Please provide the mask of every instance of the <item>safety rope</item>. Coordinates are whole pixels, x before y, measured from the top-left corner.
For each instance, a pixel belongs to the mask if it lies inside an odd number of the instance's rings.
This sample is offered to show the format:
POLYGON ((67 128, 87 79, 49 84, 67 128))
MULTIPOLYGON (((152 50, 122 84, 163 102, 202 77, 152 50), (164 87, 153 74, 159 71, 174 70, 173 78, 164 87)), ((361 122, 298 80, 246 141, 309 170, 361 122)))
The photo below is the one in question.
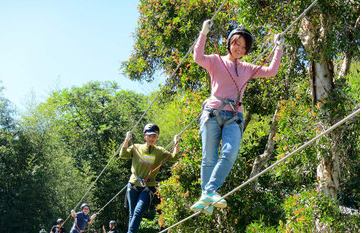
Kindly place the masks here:
MULTIPOLYGON (((320 138, 325 135, 329 133, 339 126, 357 115, 360 111, 360 109, 357 110, 341 120, 323 132, 307 142, 281 159, 271 165, 265 169, 243 183, 211 204, 212 205, 213 205, 221 200, 226 198, 253 181, 275 167, 289 158, 293 155, 299 152, 320 138)), ((195 212, 195 213, 165 229, 159 232, 160 233, 167 231, 176 226, 201 213, 204 210, 199 210, 201 211, 195 212)), ((210 206, 207 206, 203 209, 206 209, 210 206)))
MULTIPOLYGON (((98 215, 102 210, 103 212, 103 209, 107 206, 121 193, 126 189, 127 185, 125 185, 116 195, 101 208, 100 209, 96 214, 98 215)), ((201 116, 201 113, 189 123, 178 135, 180 136, 201 116)), ((172 141, 165 147, 165 149, 169 149, 167 148, 174 142, 172 141)))
MULTIPOLYGON (((287 33, 292 27, 298 21, 303 17, 304 17, 307 12, 316 4, 318 0, 316 0, 308 6, 291 24, 281 33, 280 34, 281 38, 285 36, 287 33)), ((256 59, 254 59, 253 63, 257 60, 259 60, 269 49, 273 44, 274 43, 270 44, 269 44, 264 51, 260 54, 259 55, 256 59)))

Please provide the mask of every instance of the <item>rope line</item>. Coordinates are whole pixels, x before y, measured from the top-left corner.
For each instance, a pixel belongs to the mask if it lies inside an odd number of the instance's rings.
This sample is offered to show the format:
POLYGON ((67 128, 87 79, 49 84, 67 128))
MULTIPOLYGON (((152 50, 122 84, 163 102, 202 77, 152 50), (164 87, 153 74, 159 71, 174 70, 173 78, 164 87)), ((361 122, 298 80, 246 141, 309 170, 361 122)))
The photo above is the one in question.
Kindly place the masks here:
MULTIPOLYGON (((107 206, 121 193, 122 193, 127 186, 127 185, 121 189, 112 199, 108 202, 96 213, 97 215, 107 206)), ((180 136, 195 122, 201 115, 201 113, 189 123, 178 135, 180 136)), ((167 149, 171 144, 172 146, 173 141, 172 141, 164 148, 167 149)))
MULTIPOLYGON (((173 79, 176 72, 180 67, 183 62, 184 62, 188 55, 193 49, 196 43, 197 39, 196 39, 183 58, 176 68, 172 73, 168 79, 166 83, 161 89, 147 108, 144 112, 131 130, 132 133, 141 121, 159 96, 163 91, 169 84, 173 79)), ((94 185, 95 184, 106 169, 115 156, 119 153, 120 150, 123 146, 123 142, 122 144, 117 150, 115 154, 114 154, 95 180, 91 185, 89 189, 86 192, 81 199, 74 208, 75 209, 81 203, 84 198, 89 192, 94 185)), ((212 17, 213 20, 220 11, 227 1, 228 0, 224 0, 224 1, 217 10, 212 17)), ((63 224, 68 220, 71 215, 69 215, 66 219, 63 224)))
MULTIPOLYGON (((299 152, 323 136, 329 133, 339 126, 357 115, 360 111, 360 109, 357 110, 341 120, 323 132, 307 142, 292 152, 288 154, 284 157, 257 174, 240 185, 211 204, 212 205, 213 205, 222 199, 224 199, 237 191, 253 181, 275 167, 289 158, 293 155, 299 152)), ((196 212, 188 217, 163 230, 158 233, 160 233, 164 232, 178 225, 199 214, 203 211, 201 210, 197 212, 196 212)), ((210 206, 206 206, 204 209, 208 208, 210 206)))
MULTIPOLYGON (((154 103, 159 96, 163 91, 169 84, 174 78, 174 76, 181 65, 186 59, 189 54, 193 49, 197 41, 197 39, 196 39, 191 46, 184 56, 181 61, 178 65, 174 70, 168 79, 167 83, 165 84, 154 98, 150 105, 148 107, 135 125, 132 129, 131 132, 133 132, 133 131, 143 118, 147 112, 154 103)), ((214 14, 211 19, 212 20, 215 18, 227 1, 228 0, 224 0, 224 1, 217 10, 214 14)))
POLYGON ((126 189, 127 185, 125 185, 111 200, 110 198, 110 202, 109 200, 101 209, 100 208, 96 214, 98 215, 102 210, 103 212, 103 209, 107 206, 121 193, 126 189))
MULTIPOLYGON (((310 4, 311 5, 307 7, 292 23, 281 33, 280 34, 281 37, 284 37, 294 24, 302 18, 317 2, 319 0, 315 0, 314 2, 310 4)), ((258 59, 259 61, 260 57, 264 55, 275 42, 269 44, 264 51, 260 54, 259 55, 252 63, 255 63, 258 59)))
MULTIPOLYGON (((83 200, 87 194, 88 194, 91 189, 95 184, 106 169, 109 165, 110 163, 119 152, 122 147, 123 147, 124 143, 122 143, 117 150, 113 155, 106 165, 102 170, 100 173, 97 177, 89 187, 88 189, 80 200, 73 209, 75 210, 78 206, 83 200)), ((63 225, 64 225, 66 221, 70 218, 71 214, 70 213, 64 222, 63 225)))

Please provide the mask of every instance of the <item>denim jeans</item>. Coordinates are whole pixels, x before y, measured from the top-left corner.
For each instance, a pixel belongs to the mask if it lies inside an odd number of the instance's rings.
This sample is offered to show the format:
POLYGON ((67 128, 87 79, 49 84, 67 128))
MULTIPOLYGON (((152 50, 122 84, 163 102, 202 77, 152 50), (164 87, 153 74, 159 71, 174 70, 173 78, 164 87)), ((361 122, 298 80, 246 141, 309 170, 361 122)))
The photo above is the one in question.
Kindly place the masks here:
MULTIPOLYGON (((242 113, 237 114, 240 120, 242 121, 240 125, 234 121, 221 128, 217 120, 216 116, 209 119, 203 124, 207 117, 207 116, 213 109, 205 108, 200 119, 200 126, 203 126, 200 130, 202 138, 202 152, 201 175, 201 187, 203 193, 209 193, 217 190, 221 187, 232 168, 237 156, 243 132, 242 131, 244 122, 242 113), (219 157, 220 140, 222 144, 219 157)), ((219 114, 220 118, 223 123, 234 116, 232 111, 221 110, 219 114)))
POLYGON ((143 213, 146 211, 150 203, 151 199, 151 191, 153 194, 156 190, 155 187, 148 187, 148 189, 147 189, 143 187, 136 187, 137 191, 133 188, 131 183, 128 183, 127 188, 127 197, 129 208, 129 218, 128 233, 137 233, 141 222, 143 213))

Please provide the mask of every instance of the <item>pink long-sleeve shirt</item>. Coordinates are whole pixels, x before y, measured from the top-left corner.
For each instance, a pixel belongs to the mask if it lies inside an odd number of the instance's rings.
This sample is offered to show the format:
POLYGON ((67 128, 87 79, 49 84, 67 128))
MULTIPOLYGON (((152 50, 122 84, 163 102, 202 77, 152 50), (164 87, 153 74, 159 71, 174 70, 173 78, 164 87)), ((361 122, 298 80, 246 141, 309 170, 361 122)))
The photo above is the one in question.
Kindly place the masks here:
MULTIPOLYGON (((218 54, 206 55, 204 53, 204 48, 206 40, 206 36, 200 33, 198 40, 195 45, 194 50, 194 61, 205 69, 207 69, 210 75, 211 83, 211 97, 204 101, 204 107, 217 109, 222 103, 222 102, 214 97, 215 96, 232 99, 236 100, 238 92, 237 88, 219 58, 218 54)), ((239 88, 243 87, 240 94, 240 102, 242 102, 242 98, 245 90, 246 85, 243 85, 247 82, 254 70, 258 69, 258 66, 249 63, 237 61, 237 67, 238 75, 236 74, 235 67, 235 62, 229 60, 226 55, 221 57, 229 71, 235 80, 239 88)), ((252 78, 276 76, 282 55, 282 49, 276 48, 272 61, 268 67, 263 66, 252 78)), ((230 106, 226 104, 224 110, 232 110, 230 106)), ((242 108, 239 108, 239 112, 242 112, 242 108)))

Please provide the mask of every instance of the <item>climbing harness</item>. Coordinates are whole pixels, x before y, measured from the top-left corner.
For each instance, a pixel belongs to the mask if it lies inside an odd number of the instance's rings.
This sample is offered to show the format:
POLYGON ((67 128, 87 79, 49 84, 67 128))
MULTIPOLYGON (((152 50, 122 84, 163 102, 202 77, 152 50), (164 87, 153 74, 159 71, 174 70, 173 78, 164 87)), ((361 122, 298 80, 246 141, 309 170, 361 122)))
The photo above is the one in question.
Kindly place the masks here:
MULTIPOLYGON (((148 209, 149 208, 151 204, 155 194, 156 190, 156 188, 154 187, 147 187, 149 186, 141 187, 134 184, 129 183, 130 184, 126 185, 128 188, 128 191, 134 190, 138 193, 141 194, 143 192, 147 192, 149 196, 150 200, 148 205, 148 209), (137 189, 140 188, 141 188, 141 190, 137 189), (128 185, 130 185, 130 187, 128 187, 128 185)), ((124 206, 126 209, 128 205, 127 198, 127 192, 125 193, 124 206)))

